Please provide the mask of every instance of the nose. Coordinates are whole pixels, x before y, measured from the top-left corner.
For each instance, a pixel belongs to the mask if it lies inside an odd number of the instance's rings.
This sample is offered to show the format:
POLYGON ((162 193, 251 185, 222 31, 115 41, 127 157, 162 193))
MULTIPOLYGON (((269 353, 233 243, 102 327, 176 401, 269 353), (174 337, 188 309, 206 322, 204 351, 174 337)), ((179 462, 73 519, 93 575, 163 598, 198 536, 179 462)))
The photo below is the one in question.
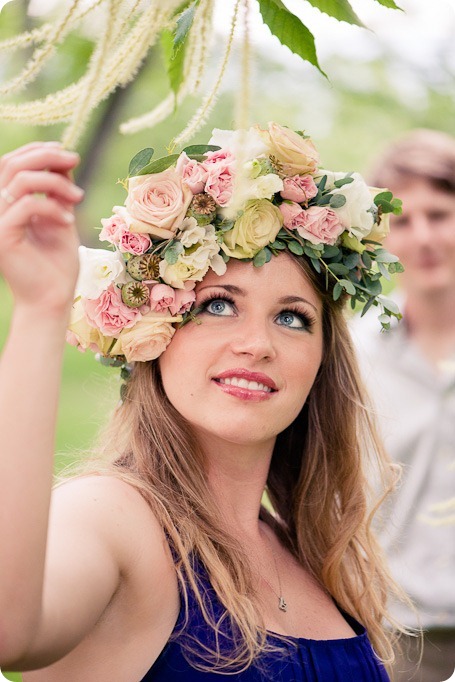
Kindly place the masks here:
POLYGON ((256 361, 264 360, 269 361, 276 357, 276 350, 273 338, 273 331, 265 321, 252 320, 248 322, 244 321, 235 329, 230 343, 231 349, 234 354, 248 356, 256 361))
POLYGON ((430 243, 434 238, 430 222, 426 215, 420 213, 413 217, 412 224, 412 230, 414 243, 417 243, 421 245, 426 245, 430 243))

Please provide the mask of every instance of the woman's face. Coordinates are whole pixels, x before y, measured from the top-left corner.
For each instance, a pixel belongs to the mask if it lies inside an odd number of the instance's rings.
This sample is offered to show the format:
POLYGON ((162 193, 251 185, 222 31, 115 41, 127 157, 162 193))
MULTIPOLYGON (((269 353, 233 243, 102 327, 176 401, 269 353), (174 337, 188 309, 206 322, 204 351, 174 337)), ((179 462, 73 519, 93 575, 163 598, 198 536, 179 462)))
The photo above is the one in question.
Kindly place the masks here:
POLYGON ((191 424, 204 443, 222 440, 237 444, 269 443, 295 419, 304 404, 320 366, 323 350, 321 302, 313 287, 295 261, 287 255, 278 255, 261 267, 231 259, 225 274, 221 277, 210 271, 196 287, 196 306, 203 308, 198 317, 199 324, 193 321, 176 331, 170 344, 159 360, 164 388, 171 403, 191 424))

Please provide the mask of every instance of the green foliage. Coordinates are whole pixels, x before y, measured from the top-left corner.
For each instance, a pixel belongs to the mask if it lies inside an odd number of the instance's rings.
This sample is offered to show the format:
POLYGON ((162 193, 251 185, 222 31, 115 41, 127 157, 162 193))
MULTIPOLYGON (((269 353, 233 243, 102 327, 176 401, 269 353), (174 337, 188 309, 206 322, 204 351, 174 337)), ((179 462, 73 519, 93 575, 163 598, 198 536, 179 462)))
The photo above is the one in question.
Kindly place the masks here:
POLYGON ((352 8, 348 0, 308 0, 312 6, 318 9, 322 12, 341 21, 360 26, 364 26, 364 25, 352 8))
POLYGON ((393 9, 401 10, 401 8, 393 1, 395 0, 376 0, 378 3, 385 7, 393 9))
POLYGON ((149 164, 154 153, 154 148, 145 148, 138 152, 131 160, 129 165, 128 176, 132 177, 139 174, 143 169, 145 167, 149 164))
POLYGON ((291 51, 312 64, 325 76, 326 75, 321 68, 317 58, 314 37, 307 27, 293 14, 286 8, 280 0, 258 0, 260 11, 264 22, 283 45, 287 46, 291 51))
POLYGON ((155 174, 162 172, 171 166, 177 161, 179 154, 172 154, 161 158, 143 167, 137 175, 155 174))
POLYGON ((199 0, 195 0, 189 4, 186 3, 181 7, 173 30, 163 30, 161 36, 161 42, 164 54, 167 71, 171 88, 175 95, 178 94, 184 78, 184 67, 186 52, 187 39, 193 24, 194 16, 199 0))

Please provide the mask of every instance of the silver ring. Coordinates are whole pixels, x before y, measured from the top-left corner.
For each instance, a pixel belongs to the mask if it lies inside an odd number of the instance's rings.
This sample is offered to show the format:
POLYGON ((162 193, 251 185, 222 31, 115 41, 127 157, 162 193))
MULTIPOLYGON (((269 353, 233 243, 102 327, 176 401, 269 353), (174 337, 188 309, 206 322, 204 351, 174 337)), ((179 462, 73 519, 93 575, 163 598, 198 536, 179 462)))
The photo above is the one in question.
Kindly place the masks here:
POLYGON ((7 187, 3 187, 0 191, 0 196, 7 204, 11 205, 16 202, 16 198, 11 194, 7 187))

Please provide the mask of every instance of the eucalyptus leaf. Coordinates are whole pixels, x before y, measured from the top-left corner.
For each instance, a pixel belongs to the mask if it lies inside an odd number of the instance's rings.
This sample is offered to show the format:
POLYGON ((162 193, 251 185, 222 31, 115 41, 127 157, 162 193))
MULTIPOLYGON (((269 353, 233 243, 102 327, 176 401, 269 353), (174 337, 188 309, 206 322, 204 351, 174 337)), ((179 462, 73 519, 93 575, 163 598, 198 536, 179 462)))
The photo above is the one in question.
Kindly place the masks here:
POLYGON ((351 281, 344 279, 340 279, 339 283, 348 294, 352 295, 352 296, 356 294, 356 289, 354 285, 351 281))
POLYGON ((371 307, 371 306, 375 304, 375 299, 374 297, 370 297, 367 301, 365 305, 364 305, 361 313, 361 317, 363 317, 371 307))
POLYGON ((310 258, 312 264, 316 272, 320 273, 321 271, 321 265, 319 259, 314 258, 310 258))
POLYGON ((324 245, 323 250, 323 258, 326 259, 334 258, 338 257, 340 253, 340 249, 337 246, 333 245, 324 245))
POLYGON ((350 270, 357 267, 360 263, 360 254, 356 252, 352 253, 350 253, 350 254, 343 258, 343 262, 350 270))
POLYGON ((400 315, 400 311, 398 305, 393 301, 387 298, 381 296, 380 301, 385 309, 390 312, 396 315, 400 315))
POLYGON ((334 195, 333 195, 330 201, 330 207, 334 209, 339 208, 340 208, 346 204, 346 198, 344 195, 340 194, 336 194, 334 195))
POLYGON ((328 266, 333 274, 343 276, 348 274, 349 270, 346 266, 341 263, 329 263, 328 266))
POLYGON ((150 161, 153 156, 154 152, 154 148, 146 148, 139 151, 131 160, 129 165, 128 176, 131 177, 138 175, 143 168, 150 163, 150 161))
POLYGON ((364 251, 361 256, 362 260, 363 263, 368 270, 371 269, 372 265, 372 260, 368 252, 366 251, 364 251))
POLYGON ((301 21, 297 16, 290 12, 280 0, 258 0, 259 6, 263 21, 269 28, 272 34, 276 36, 280 42, 291 50, 291 51, 312 64, 326 77, 318 62, 313 34, 301 21))
POLYGON ((276 240, 270 244, 269 247, 275 250, 282 250, 286 249, 286 244, 279 240, 276 240))
POLYGON ((335 301, 339 299, 342 293, 343 289, 340 283, 338 282, 337 281, 333 289, 333 300, 335 301))
POLYGON ((350 177, 347 177, 334 181, 334 183, 333 183, 336 188, 340 188, 347 184, 349 184, 353 182, 354 180, 354 178, 350 177))
POLYGON ((392 254, 384 249, 376 249, 375 253, 375 259, 377 263, 394 263, 400 260, 397 255, 392 254))
POLYGON ((183 150, 190 158, 194 155, 203 155, 209 152, 217 151, 221 149, 218 145, 208 145, 200 144, 198 145, 191 145, 184 148, 183 150))
POLYGON ((374 198, 374 203, 377 204, 383 201, 390 202, 393 198, 393 193, 387 190, 376 194, 374 198))
POLYGON ((318 185, 318 191, 322 193, 325 189, 328 177, 327 175, 323 175, 318 185))
POLYGON ((304 248, 299 242, 295 241, 290 241, 288 244, 288 249, 294 254, 299 256, 304 254, 304 248))
POLYGON ((179 154, 172 154, 165 157, 163 157, 145 166, 138 174, 139 175, 154 174, 159 173, 165 170, 171 166, 178 160, 179 154))
POLYGON ((318 200, 318 205, 321 206, 329 205, 332 199, 333 195, 329 193, 324 195, 318 200))
POLYGON ((386 267, 382 262, 378 262, 378 268, 380 272, 385 278, 385 279, 389 280, 391 279, 389 271, 386 267))

